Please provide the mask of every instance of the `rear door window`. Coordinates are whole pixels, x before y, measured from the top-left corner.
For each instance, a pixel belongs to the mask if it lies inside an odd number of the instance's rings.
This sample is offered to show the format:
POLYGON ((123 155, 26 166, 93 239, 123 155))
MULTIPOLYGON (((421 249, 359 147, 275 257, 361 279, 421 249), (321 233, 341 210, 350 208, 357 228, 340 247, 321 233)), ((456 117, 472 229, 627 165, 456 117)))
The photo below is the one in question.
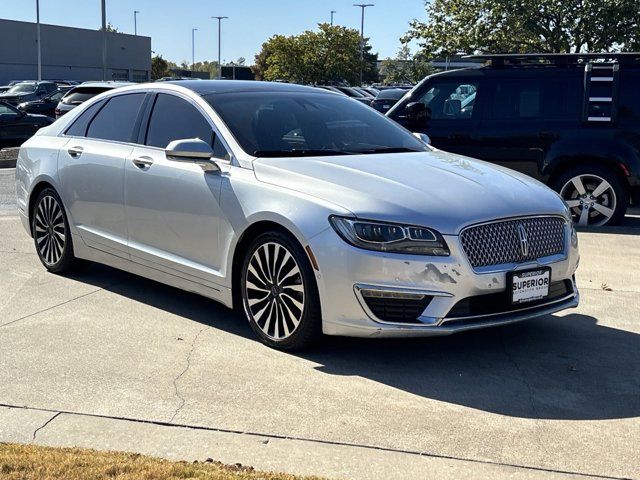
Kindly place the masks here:
POLYGON ((626 119, 640 119, 640 72, 635 71, 631 72, 625 71, 621 69, 618 96, 618 115, 621 120, 626 119))
POLYGON ((77 136, 82 137, 86 136, 87 127, 90 121, 100 108, 104 105, 104 101, 98 101, 87 108, 80 114, 72 124, 66 131, 65 134, 71 136, 77 136))
POLYGON ((136 123, 145 94, 143 93, 135 93, 116 96, 108 100, 106 104, 90 122, 87 132, 87 137, 112 141, 129 142, 133 141, 134 128, 136 123))

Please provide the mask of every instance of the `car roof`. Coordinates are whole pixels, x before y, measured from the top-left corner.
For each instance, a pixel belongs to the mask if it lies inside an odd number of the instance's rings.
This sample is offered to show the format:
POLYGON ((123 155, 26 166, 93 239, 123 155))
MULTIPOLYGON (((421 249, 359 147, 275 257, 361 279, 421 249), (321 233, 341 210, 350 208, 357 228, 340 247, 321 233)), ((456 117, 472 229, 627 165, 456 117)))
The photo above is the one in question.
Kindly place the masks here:
POLYGON ((395 88, 381 90, 378 94, 376 98, 379 99, 399 99, 407 93, 407 89, 395 88))
POLYGON ((296 92, 319 93, 318 89, 313 87, 287 83, 277 82, 268 82, 245 80, 179 80, 177 81, 169 81, 161 83, 184 87, 200 95, 223 93, 252 92, 296 92))

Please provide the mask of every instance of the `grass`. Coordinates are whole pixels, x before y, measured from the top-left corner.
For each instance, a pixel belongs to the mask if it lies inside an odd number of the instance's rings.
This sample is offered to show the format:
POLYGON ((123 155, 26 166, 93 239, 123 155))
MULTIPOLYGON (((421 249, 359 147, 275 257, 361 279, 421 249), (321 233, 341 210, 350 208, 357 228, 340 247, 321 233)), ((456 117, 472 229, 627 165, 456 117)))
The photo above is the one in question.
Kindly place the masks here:
POLYGON ((317 477, 302 477, 279 473, 255 471, 253 468, 239 465, 226 465, 208 459, 204 462, 175 462, 131 453, 107 452, 74 448, 56 448, 37 446, 0 443, 0 479, 8 480, 139 480, 199 479, 206 480, 318 480, 317 477))

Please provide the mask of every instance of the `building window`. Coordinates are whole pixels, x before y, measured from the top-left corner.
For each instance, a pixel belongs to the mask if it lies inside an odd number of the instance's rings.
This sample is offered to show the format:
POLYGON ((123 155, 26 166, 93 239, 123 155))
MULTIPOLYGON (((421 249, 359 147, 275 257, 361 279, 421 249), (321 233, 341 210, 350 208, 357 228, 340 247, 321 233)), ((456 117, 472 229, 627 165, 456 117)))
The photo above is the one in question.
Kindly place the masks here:
POLYGON ((148 72, 145 70, 133 70, 132 78, 134 82, 147 82, 148 80, 148 72))
POLYGON ((129 73, 127 69, 112 69, 112 80, 117 81, 128 81, 129 79, 129 73))

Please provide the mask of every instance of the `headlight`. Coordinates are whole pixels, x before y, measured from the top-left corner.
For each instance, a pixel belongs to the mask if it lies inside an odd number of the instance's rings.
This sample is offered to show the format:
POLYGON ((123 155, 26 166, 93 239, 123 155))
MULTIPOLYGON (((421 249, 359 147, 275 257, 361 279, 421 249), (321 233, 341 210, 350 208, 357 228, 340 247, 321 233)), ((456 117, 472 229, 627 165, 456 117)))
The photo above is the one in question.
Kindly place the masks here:
POLYGON ((339 236, 351 245, 369 250, 397 253, 434 256, 448 256, 450 252, 446 243, 442 236, 435 230, 419 226, 395 224, 335 216, 331 216, 329 219, 332 226, 339 236))
POLYGON ((19 104, 18 103, 17 108, 22 109, 25 107, 26 107, 27 103, 25 102, 19 104))

